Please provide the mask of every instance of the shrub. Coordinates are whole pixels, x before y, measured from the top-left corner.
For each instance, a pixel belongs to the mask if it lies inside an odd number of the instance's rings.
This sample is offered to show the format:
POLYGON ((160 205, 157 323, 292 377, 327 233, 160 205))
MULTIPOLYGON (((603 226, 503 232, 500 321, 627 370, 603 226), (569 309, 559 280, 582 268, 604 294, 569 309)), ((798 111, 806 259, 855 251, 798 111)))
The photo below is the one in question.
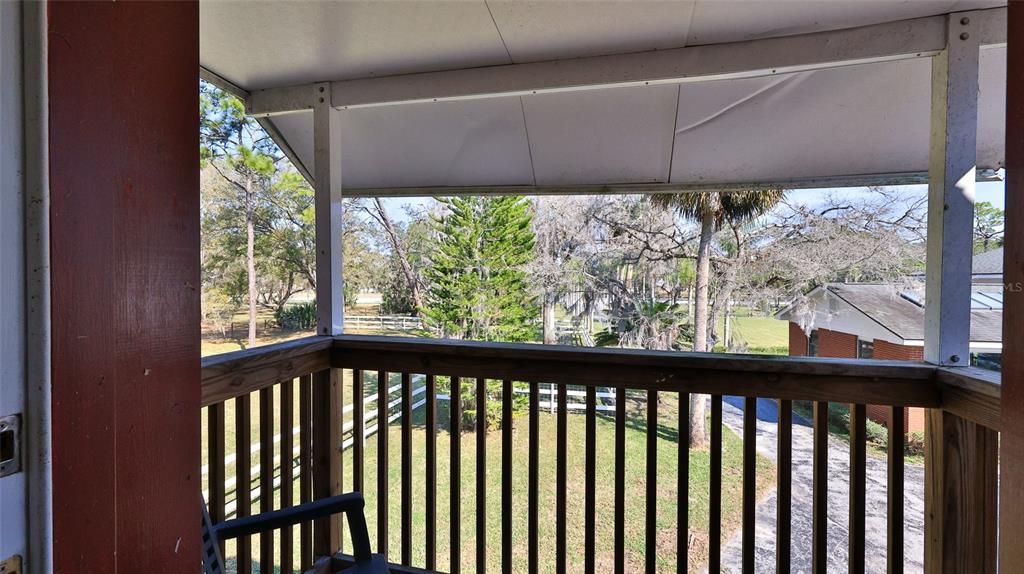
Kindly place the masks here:
POLYGON ((888 429, 883 425, 871 420, 866 420, 866 438, 869 443, 872 443, 881 448, 886 448, 888 443, 888 429))
MULTIPOLYGON (((472 431, 476 429, 477 414, 476 401, 476 380, 471 378, 463 378, 460 385, 459 393, 462 411, 461 426, 463 431, 472 431)), ((488 380, 486 420, 487 431, 498 430, 502 429, 502 409, 501 386, 499 382, 488 380)), ((514 414, 526 410, 528 403, 528 395, 514 393, 512 399, 512 409, 514 414)), ((452 395, 450 382, 440 378, 437 383, 438 392, 452 395)), ((527 388, 525 384, 514 383, 517 389, 527 388)))
POLYGON ((907 434, 905 446, 905 455, 910 456, 923 456, 925 452, 925 440, 923 432, 913 432, 907 434))
POLYGON ((311 330, 315 329, 317 320, 316 313, 316 303, 311 301, 282 307, 275 312, 275 320, 278 326, 283 329, 300 331, 301 330, 311 330))

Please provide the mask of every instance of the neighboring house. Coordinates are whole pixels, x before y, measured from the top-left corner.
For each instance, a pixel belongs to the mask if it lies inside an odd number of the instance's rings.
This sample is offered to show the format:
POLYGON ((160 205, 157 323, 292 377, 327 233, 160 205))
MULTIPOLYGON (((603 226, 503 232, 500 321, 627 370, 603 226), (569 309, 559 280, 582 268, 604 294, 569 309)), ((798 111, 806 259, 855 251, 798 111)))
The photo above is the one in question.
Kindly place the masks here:
MULTIPOLYGON (((800 299, 778 312, 775 317, 789 322, 789 355, 794 356, 810 356, 918 361, 923 360, 925 321, 923 298, 920 293, 891 284, 833 284, 819 286, 800 299)), ((1002 248, 976 255, 973 262, 971 306, 970 361, 972 365, 995 370, 1000 370, 1002 346, 1002 248)), ((919 408, 909 408, 905 411, 907 432, 922 432, 924 428, 924 410, 919 408)), ((888 408, 868 406, 868 417, 884 424, 888 421, 888 408)))

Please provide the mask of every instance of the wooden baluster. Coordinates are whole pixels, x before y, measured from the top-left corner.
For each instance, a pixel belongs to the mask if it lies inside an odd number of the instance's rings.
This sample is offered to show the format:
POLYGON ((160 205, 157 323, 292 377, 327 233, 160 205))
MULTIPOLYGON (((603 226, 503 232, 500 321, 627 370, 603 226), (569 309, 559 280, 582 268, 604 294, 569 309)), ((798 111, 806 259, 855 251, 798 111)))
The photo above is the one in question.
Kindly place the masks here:
POLYGON ((614 560, 615 574, 625 574, 625 544, 624 540, 625 532, 625 453, 626 389, 620 386, 616 388, 615 457, 614 533, 614 560))
MULTIPOLYGON (((303 375, 299 380, 300 405, 299 409, 300 437, 300 503, 312 501, 312 375, 303 375)), ((300 524, 300 568, 304 569, 311 568, 313 561, 312 524, 309 520, 300 524)))
POLYGON ((754 572, 756 511, 756 449, 757 397, 746 397, 744 401, 743 454, 742 517, 742 569, 744 573, 754 572))
POLYGON ((866 405, 853 403, 850 407, 850 475, 849 508, 849 574, 863 574, 865 570, 866 501, 866 405))
POLYGON ((377 552, 387 558, 388 554, 389 540, 388 524, 389 520, 389 432, 389 415, 390 383, 388 373, 384 371, 378 371, 377 378, 377 443, 378 447, 377 458, 377 552))
POLYGON ((566 523, 567 501, 566 483, 567 479, 567 400, 568 388, 564 383, 557 386, 556 445, 556 574, 565 574, 567 566, 567 540, 566 523))
POLYGON ((778 420, 777 435, 778 439, 777 456, 778 475, 777 482, 776 560, 776 573, 789 573, 791 569, 792 485, 792 402, 788 400, 778 400, 778 420))
POLYGON ((710 432, 711 438, 710 451, 709 526, 709 572, 721 572, 721 559, 722 473, 722 395, 712 395, 711 401, 711 427, 710 432))
POLYGON ((436 438, 437 429, 436 408, 436 380, 434 375, 426 375, 426 486, 426 538, 425 545, 427 570, 436 570, 436 543, 437 509, 436 501, 437 489, 436 438))
POLYGON ((688 570, 688 516, 689 500, 688 496, 689 486, 689 393, 680 392, 678 398, 679 403, 677 447, 677 537, 676 545, 677 557, 677 574, 685 574, 688 570))
POLYGON ((595 574, 596 564, 596 495, 596 387, 589 385, 586 389, 586 411, 585 432, 586 436, 585 455, 585 495, 584 506, 585 510, 584 541, 584 568, 585 574, 595 574))
POLYGON ((401 560, 402 565, 409 566, 412 561, 412 440, 412 390, 411 377, 409 373, 402 373, 402 449, 401 453, 402 463, 401 496, 402 500, 401 505, 401 560))
POLYGON ((903 406, 892 406, 890 412, 887 442, 888 446, 887 453, 887 568, 888 574, 902 574, 904 570, 904 500, 905 496, 904 477, 905 421, 903 406))
POLYGON ((450 513, 450 574, 459 574, 461 570, 461 382, 459 377, 451 377, 449 408, 450 414, 450 513))
POLYGON ((816 574, 826 574, 828 565, 827 543, 828 479, 828 402, 814 402, 813 411, 813 418, 814 434, 813 438, 812 531, 812 571, 816 574))
MULTIPOLYGON (((273 387, 266 387, 259 391, 260 404, 259 413, 259 435, 260 439, 259 456, 260 463, 259 484, 259 504, 260 512, 268 512, 273 510, 274 487, 273 442, 274 433, 273 422, 273 387)), ((274 548, 273 531, 267 530, 260 533, 259 537, 260 547, 260 573, 273 571, 274 563, 274 548)))
POLYGON ((512 465, 513 411, 514 395, 513 382, 507 379, 503 381, 502 396, 502 468, 501 472, 502 486, 502 574, 511 574, 512 570, 512 465))
POLYGON ((481 574, 486 573, 486 533, 487 529, 486 512, 486 449, 487 427, 487 390, 486 379, 477 377, 476 384, 476 502, 476 573, 481 574))
MULTIPOLYGON (((244 517, 251 515, 251 423, 250 396, 246 394, 235 399, 236 447, 236 517, 244 517)), ((240 536, 236 542, 237 554, 237 573, 242 574, 249 574, 252 570, 251 543, 250 536, 240 536)))
POLYGON ((529 406, 528 480, 528 562, 529 574, 538 574, 539 568, 538 534, 539 478, 539 384, 531 381, 530 385, 529 406))
MULTIPOLYGON (((287 508, 293 506, 294 476, 294 455, 293 451, 294 439, 293 429, 294 421, 293 413, 294 407, 293 380, 289 379, 281 383, 280 406, 281 441, 280 446, 281 474, 281 508, 287 508)), ((287 526, 282 529, 280 538, 281 546, 281 574, 292 574, 294 570, 293 541, 293 527, 287 526)))
MULTIPOLYGON (((214 403, 207 408, 208 423, 207 428, 208 476, 209 490, 208 509, 212 523, 216 524, 224 521, 226 517, 225 474, 225 403, 214 403)), ((222 557, 225 552, 224 542, 222 540, 219 545, 222 557)))
POLYGON ((358 492, 364 492, 364 486, 365 434, 364 385, 365 374, 363 370, 353 370, 353 427, 352 431, 353 437, 352 449, 353 453, 353 489, 358 492))
POLYGON ((645 494, 645 568, 646 574, 655 574, 656 569, 657 547, 657 445, 658 419, 658 391, 648 390, 647 395, 646 461, 645 494))

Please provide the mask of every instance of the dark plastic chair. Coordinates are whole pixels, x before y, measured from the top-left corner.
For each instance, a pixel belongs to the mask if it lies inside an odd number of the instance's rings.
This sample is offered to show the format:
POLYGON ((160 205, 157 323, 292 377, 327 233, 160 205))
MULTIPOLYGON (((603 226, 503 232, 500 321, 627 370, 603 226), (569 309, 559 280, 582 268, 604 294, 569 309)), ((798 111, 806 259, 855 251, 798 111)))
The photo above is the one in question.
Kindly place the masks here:
POLYGON ((354 551, 354 565, 342 570, 331 570, 331 557, 322 557, 316 563, 311 574, 389 574, 389 569, 383 556, 371 554, 369 538, 364 513, 365 502, 360 492, 352 492, 283 509, 225 521, 218 524, 212 524, 205 502, 201 504, 203 512, 203 574, 225 574, 224 562, 219 549, 219 543, 226 540, 292 526, 299 523, 342 513, 346 515, 354 551))

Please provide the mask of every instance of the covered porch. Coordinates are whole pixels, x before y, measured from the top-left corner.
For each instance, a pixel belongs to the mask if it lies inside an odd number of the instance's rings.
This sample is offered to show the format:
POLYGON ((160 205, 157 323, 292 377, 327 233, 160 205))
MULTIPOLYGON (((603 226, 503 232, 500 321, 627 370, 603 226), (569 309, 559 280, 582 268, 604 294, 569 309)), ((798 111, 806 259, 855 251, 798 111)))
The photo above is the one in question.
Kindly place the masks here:
MULTIPOLYGON (((214 521, 281 508, 354 490, 373 492, 371 542, 398 572, 650 572, 724 567, 723 505, 740 505, 738 570, 789 572, 806 558, 812 572, 905 571, 904 458, 890 447, 885 494, 871 493, 867 473, 866 405, 890 407, 889 437, 902 443, 905 406, 926 408, 923 568, 926 572, 1012 572, 1024 556, 1014 537, 1024 534, 1024 447, 1020 286, 1024 240, 1018 170, 1024 153, 1024 63, 1024 9, 995 2, 941 3, 671 2, 221 3, 210 1, 144 5, 19 4, 26 99, 20 103, 26 160, 24 218, 26 259, 24 299, 45 294, 47 311, 26 314, 25 366, 50 373, 26 392, 27 427, 46 441, 26 443, 32 509, 24 519, 26 571, 192 571, 199 566, 199 490, 214 521), (702 193, 765 185, 805 189, 928 183, 929 203, 925 362, 688 353, 345 335, 341 198, 515 194, 702 193), (196 86, 200 77, 239 97, 315 189, 317 327, 312 337, 201 359, 198 350, 198 219, 196 86), (1007 210, 1003 376, 969 367, 972 225, 975 182, 1006 177, 1007 210), (688 445, 681 435, 689 392, 711 395, 705 563, 692 564, 689 536, 658 537, 667 524, 684 534, 691 523, 688 445), (814 403, 810 557, 794 556, 793 499, 793 402, 814 403), (831 532, 828 403, 850 405, 846 548, 837 559, 831 532), (758 399, 776 401, 776 493, 769 560, 758 537, 758 399), (742 396, 741 493, 723 494, 723 401, 742 396), (676 515, 659 515, 666 477, 659 397, 679 398, 671 487, 676 515), (445 399, 444 387, 472 386, 477 412, 498 408, 500 448, 488 439, 487 417, 477 415, 471 448, 462 441, 462 403, 445 399), (625 431, 643 420, 643 468, 630 468, 625 431), (884 535, 865 507, 869 496, 885 496, 884 535), (541 444, 542 402, 554 421, 554 444, 541 444), (612 500, 597 498, 604 465, 612 467, 612 500), (643 513, 631 512, 626 492, 642 483, 643 513), (542 482, 540 457, 554 456, 555 476, 542 482), (598 451, 599 425, 613 437, 614 452, 598 451), (111 216, 111 231, 98 234, 90 221, 111 216), (512 420, 516 397, 527 402, 527 416, 512 420), (629 531, 642 532, 643 550, 628 547, 629 531), (627 400, 643 403, 643 413, 627 418, 627 400), (439 494, 438 472, 458 478, 439 494), (513 442, 526 441, 526 459, 514 457, 513 442), (582 417, 582 435, 570 432, 570 417, 582 417), (545 488, 554 491, 554 508, 542 506, 545 488), (596 525, 610 516, 610 536, 596 525)), ((348 565, 343 521, 327 518, 237 541, 233 555, 237 572, 299 572, 327 554, 348 565)))
MULTIPOLYGON (((735 566, 737 570, 890 571, 995 569, 1000 386, 991 374, 969 368, 971 226, 975 182, 1001 178, 1005 160, 1006 8, 993 3, 957 7, 956 12, 919 4, 897 14, 892 5, 853 6, 832 13, 825 4, 663 2, 528 6, 511 3, 433 5, 429 18, 444 18, 447 27, 433 27, 414 5, 362 10, 333 6, 294 10, 284 23, 273 6, 246 12, 247 27, 275 31, 270 40, 253 41, 245 27, 216 28, 230 16, 215 6, 204 7, 203 77, 240 97, 317 190, 319 340, 304 342, 323 363, 281 376, 272 369, 274 384, 305 386, 307 460, 297 455, 296 481, 309 481, 312 499, 350 490, 373 492, 374 549, 399 566, 448 571, 658 571, 735 566), (516 194, 698 193, 773 185, 789 189, 929 183, 926 364, 678 354, 344 336, 340 246, 341 198, 516 194), (868 509, 866 422, 867 404, 890 409, 888 431, 894 443, 904 434, 906 406, 928 408, 923 557, 905 555, 906 523, 903 456, 893 447, 887 462, 885 537, 868 509), (679 440, 671 485, 659 484, 660 396, 674 395, 685 419, 686 393, 710 393, 711 433, 706 548, 690 549, 691 499, 685 440, 679 440), (777 494, 771 556, 758 549, 757 398, 778 401, 777 494), (793 401, 815 401, 810 548, 793 543, 793 401), (744 396, 742 493, 723 493, 723 396, 744 396), (473 387, 476 413, 486 412, 490 385, 501 386, 501 449, 489 446, 485 417, 478 417, 469 453, 461 438, 463 401, 449 401, 437 384, 456 387, 473 387), (849 487, 842 502, 827 494, 837 471, 829 468, 828 403, 850 404, 849 487), (614 418, 614 500, 598 500, 598 421, 614 418), (740 560, 723 555, 723 506, 741 497, 740 560), (334 48, 385 21, 397 27, 398 43, 367 41, 361 52, 334 48), (628 477, 627 427, 645 424, 644 473, 628 477), (845 551, 837 555, 829 531, 836 505, 847 507, 845 551), (512 421, 517 388, 526 387, 528 421, 512 421), (368 25, 339 40, 329 23, 347 19, 368 25), (540 444, 545 414, 555 414, 554 445, 540 444), (447 444, 448 479, 438 480, 438 441, 447 444), (554 486, 553 528, 546 526, 544 488, 554 486), (642 550, 634 545, 628 520, 643 520, 642 550), (658 515, 669 485, 676 517, 658 515), (390 439, 377 423, 386 416, 402 429, 390 439), (555 476, 540 480, 548 455, 555 459, 555 476), (625 411, 633 396, 644 411, 638 419, 625 411), (496 473, 502 484, 499 500, 487 493, 496 473), (568 424, 581 413, 585 420, 582 438, 568 424), (526 493, 512 485, 525 462, 526 493), (296 34, 315 52, 305 53, 287 40, 296 34), (525 458, 514 456, 516 439, 529 441, 525 458), (614 523, 611 541, 602 536, 601 517, 614 523), (583 468, 570 469, 571 453, 583 451, 583 468), (488 515, 499 507, 502 525, 496 532, 488 515), (268 57, 240 58, 239 45, 268 57), (375 468, 366 469, 367 445, 374 449, 375 468), (641 496, 645 502, 639 516, 628 502, 641 496), (475 471, 462 476, 463 458, 475 471)), ((341 523, 326 521, 314 528, 295 565, 342 547, 341 523)), ((224 408, 206 399, 211 453, 223 453, 224 408)), ((244 412, 252 390, 272 404, 274 391, 267 379, 222 399, 240 399, 233 412, 244 412)), ((206 359, 216 376, 249 372, 236 358, 206 359)), ((212 486, 209 498, 217 518, 232 496, 212 486)), ((259 479, 272 480, 272 464, 259 463, 259 479)), ((211 467, 211 484, 219 485, 225 469, 211 467)), ((244 543, 238 556, 243 570, 250 567, 244 543)), ((258 542, 261 552, 274 541, 269 533, 258 542)), ((253 562, 278 559, 265 553, 253 562)))

